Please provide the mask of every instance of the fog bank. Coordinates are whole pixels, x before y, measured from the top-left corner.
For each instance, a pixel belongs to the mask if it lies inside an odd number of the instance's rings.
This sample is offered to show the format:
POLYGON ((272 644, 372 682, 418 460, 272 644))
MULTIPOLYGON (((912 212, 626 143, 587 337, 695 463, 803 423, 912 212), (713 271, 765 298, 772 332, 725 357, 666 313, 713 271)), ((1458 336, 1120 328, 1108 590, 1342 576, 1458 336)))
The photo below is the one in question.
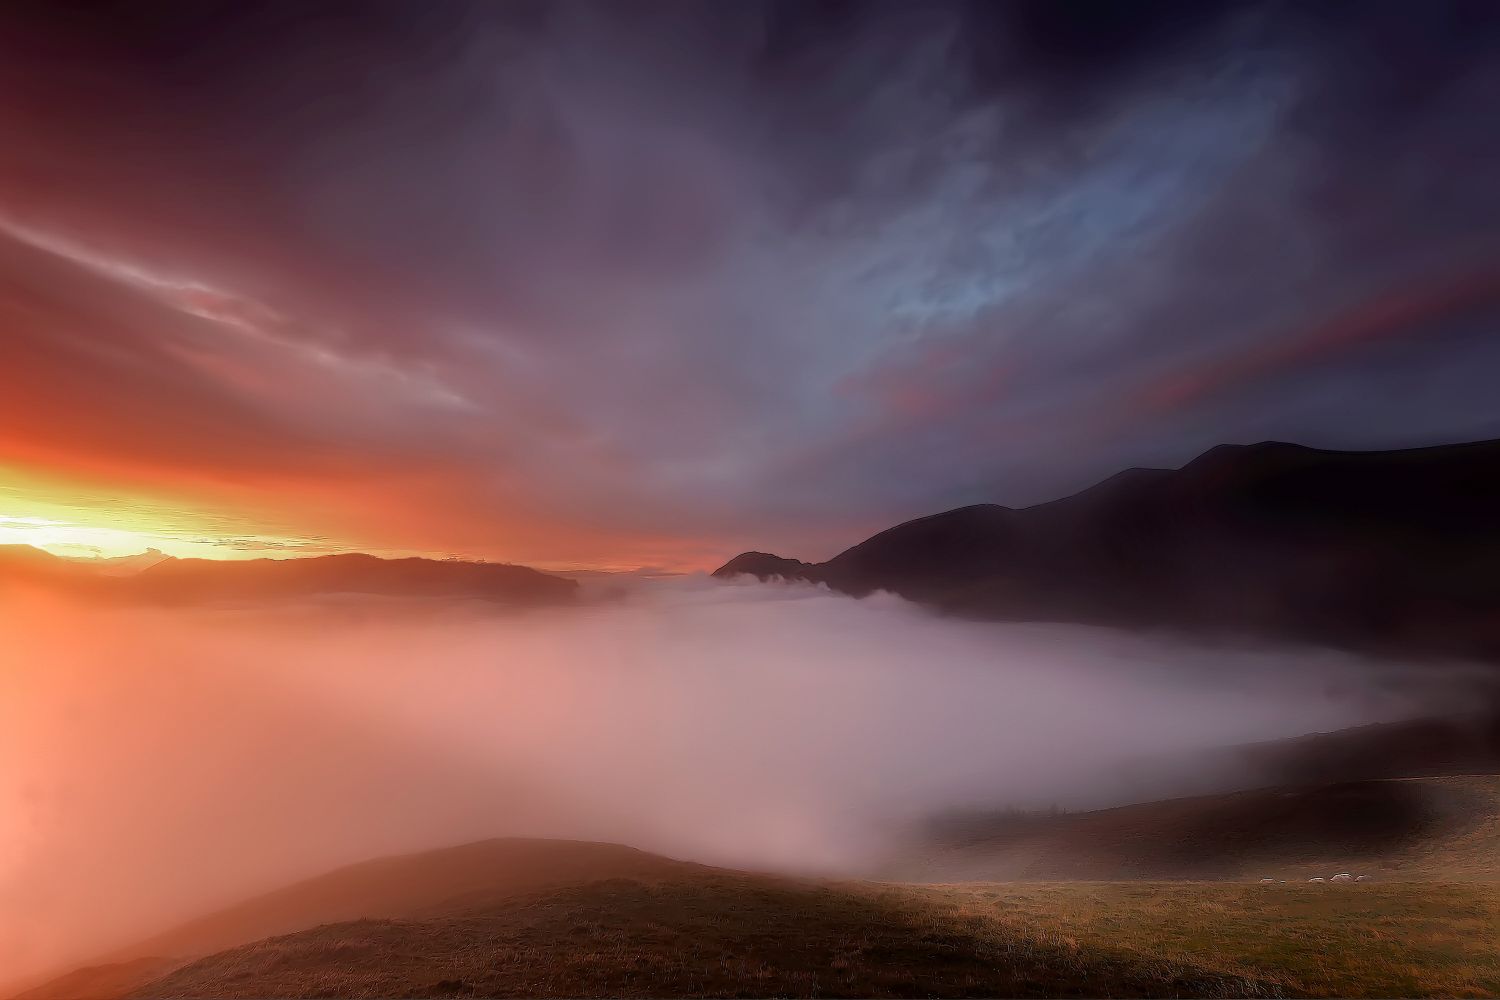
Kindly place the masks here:
POLYGON ((362 858, 514 833, 608 840, 711 863, 799 871, 856 872, 902 823, 935 810, 989 804, 1094 806, 1129 798, 1118 772, 1129 761, 1397 717, 1427 708, 1399 682, 1403 671, 1326 650, 1219 650, 1093 628, 944 621, 888 594, 858 601, 811 587, 685 579, 633 582, 625 597, 564 609, 505 615, 483 607, 424 607, 368 602, 299 608, 179 611, 82 608, 36 594, 0 593, 0 967, 20 977, 96 956, 211 908, 362 858))

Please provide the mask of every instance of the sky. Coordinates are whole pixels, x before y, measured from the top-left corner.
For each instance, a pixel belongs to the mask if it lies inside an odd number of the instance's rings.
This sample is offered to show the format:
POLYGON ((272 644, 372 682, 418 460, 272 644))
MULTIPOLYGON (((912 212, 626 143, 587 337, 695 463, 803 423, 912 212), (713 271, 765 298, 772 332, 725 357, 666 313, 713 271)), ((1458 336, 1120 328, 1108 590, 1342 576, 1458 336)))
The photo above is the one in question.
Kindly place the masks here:
POLYGON ((351 549, 498 559, 554 568, 710 568, 747 547, 820 560, 897 521, 976 501, 1026 505, 1074 491, 1130 465, 1174 466, 1218 443, 1281 439, 1330 448, 1390 448, 1500 437, 1500 57, 1500 6, 1478 2, 835 3, 314 2, 7 3, 0 21, 0 541, 32 541, 69 554, 294 555, 351 549))

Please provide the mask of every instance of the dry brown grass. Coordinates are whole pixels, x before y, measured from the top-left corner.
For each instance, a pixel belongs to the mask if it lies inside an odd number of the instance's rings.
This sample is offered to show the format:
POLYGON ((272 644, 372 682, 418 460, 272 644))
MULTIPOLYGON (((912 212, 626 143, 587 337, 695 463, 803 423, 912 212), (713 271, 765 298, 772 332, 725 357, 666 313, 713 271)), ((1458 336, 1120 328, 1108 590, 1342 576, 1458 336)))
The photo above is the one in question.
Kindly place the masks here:
POLYGON ((915 889, 955 903, 964 914, 980 914, 1050 940, 1071 941, 1082 947, 1109 947, 1133 954, 1156 957, 1218 973, 1250 977, 1292 996, 1500 996, 1500 883, 1283 884, 1118 882, 1114 883, 972 884, 915 889))

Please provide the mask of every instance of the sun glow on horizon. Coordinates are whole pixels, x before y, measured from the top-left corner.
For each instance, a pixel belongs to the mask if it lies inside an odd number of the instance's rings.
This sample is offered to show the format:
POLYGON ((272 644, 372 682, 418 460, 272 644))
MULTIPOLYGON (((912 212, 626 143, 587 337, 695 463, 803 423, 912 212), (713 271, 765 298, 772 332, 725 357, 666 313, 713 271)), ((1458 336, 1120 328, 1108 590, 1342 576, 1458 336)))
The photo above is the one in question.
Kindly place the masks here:
POLYGON ((0 467, 0 544, 29 545, 66 558, 114 558, 142 554, 152 549, 181 558, 247 559, 271 556, 306 555, 347 549, 324 538, 309 538, 267 531, 246 518, 212 514, 183 503, 157 497, 127 496, 123 492, 9 467, 0 467))
POLYGON ((114 558, 144 554, 151 550, 181 558, 248 559, 273 555, 306 554, 295 541, 266 538, 225 540, 184 536, 172 533, 134 530, 100 525, 85 524, 49 518, 0 514, 0 544, 28 545, 62 557, 75 558, 114 558))
POLYGON ((629 539, 630 545, 618 551, 602 545, 595 558, 578 551, 573 539, 562 538, 555 555, 536 547, 521 553, 482 537, 497 531, 496 525, 484 525, 470 545, 461 537, 423 537, 425 524, 404 519, 384 530, 380 523, 357 522, 358 498, 348 500, 347 534, 320 534, 318 525, 337 521, 328 512, 341 510, 340 498, 317 497, 314 510, 304 523, 293 516, 294 502, 283 503, 284 510, 266 506, 263 494, 238 503, 230 490, 204 497, 161 491, 139 482, 123 483, 37 469, 0 460, 0 545, 28 545, 65 558, 89 560, 129 557, 155 550, 167 556, 221 560, 280 559, 358 552, 385 558, 456 559, 518 564, 557 574, 588 573, 692 572, 705 570, 727 559, 719 545, 694 543, 686 546, 664 538, 629 539))

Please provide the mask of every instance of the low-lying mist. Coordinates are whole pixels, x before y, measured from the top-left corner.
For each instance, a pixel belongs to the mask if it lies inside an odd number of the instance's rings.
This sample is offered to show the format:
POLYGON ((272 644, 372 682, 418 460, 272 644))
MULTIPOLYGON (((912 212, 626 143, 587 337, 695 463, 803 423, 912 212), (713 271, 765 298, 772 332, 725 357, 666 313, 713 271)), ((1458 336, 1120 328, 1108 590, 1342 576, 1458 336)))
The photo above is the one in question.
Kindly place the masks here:
POLYGON ((0 594, 0 969, 22 976, 93 957, 199 913, 354 860, 512 833, 608 840, 711 863, 808 872, 855 872, 889 848, 892 831, 935 810, 992 805, 1081 807, 1126 801, 1139 791, 1120 776, 1133 760, 1187 759, 1206 748, 1342 727, 1426 709, 1382 668, 1331 651, 1216 649, 1093 628, 944 621, 887 594, 859 601, 805 586, 683 579, 639 583, 623 597, 535 613, 361 602, 295 608, 181 611, 80 607, 41 595, 0 594))

